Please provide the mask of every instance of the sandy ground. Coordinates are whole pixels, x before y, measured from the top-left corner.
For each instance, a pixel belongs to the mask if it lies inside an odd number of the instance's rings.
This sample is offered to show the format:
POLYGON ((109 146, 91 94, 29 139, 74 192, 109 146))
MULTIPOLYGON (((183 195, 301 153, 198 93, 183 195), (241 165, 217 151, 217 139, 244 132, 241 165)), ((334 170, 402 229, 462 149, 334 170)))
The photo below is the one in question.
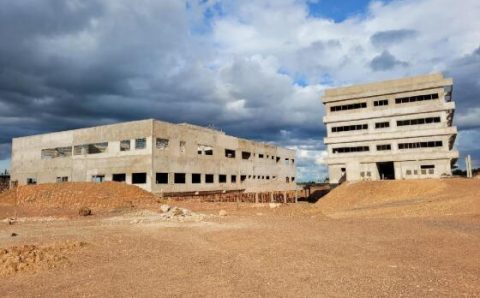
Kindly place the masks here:
POLYGON ((480 296, 480 214, 463 215, 381 218, 327 217, 314 205, 303 203, 275 208, 229 203, 201 203, 179 202, 181 206, 206 214, 213 214, 200 221, 177 222, 157 220, 147 212, 148 220, 138 212, 134 214, 120 213, 62 220, 26 221, 13 224, 0 223, 0 247, 6 248, 28 244, 50 247, 64 243, 87 243, 80 248, 60 252, 58 257, 64 261, 55 266, 40 267, 1 277, 0 292, 2 297, 221 297, 310 297, 314 296, 345 297, 399 296, 424 297, 480 296), (227 216, 221 217, 216 215, 221 208, 227 211, 227 216))

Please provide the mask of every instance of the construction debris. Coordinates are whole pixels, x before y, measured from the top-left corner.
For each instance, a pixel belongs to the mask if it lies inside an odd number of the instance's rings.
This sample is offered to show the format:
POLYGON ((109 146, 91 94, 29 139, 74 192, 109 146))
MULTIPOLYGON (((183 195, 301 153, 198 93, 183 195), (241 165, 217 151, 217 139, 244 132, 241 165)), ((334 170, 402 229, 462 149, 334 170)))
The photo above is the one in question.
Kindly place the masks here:
POLYGON ((19 246, 15 246, 8 248, 0 248, 0 277, 4 277, 24 271, 35 271, 42 268, 52 268, 61 265, 68 265, 69 263, 67 256, 68 253, 72 251, 87 245, 85 242, 75 241, 67 241, 47 246, 25 245, 19 246))

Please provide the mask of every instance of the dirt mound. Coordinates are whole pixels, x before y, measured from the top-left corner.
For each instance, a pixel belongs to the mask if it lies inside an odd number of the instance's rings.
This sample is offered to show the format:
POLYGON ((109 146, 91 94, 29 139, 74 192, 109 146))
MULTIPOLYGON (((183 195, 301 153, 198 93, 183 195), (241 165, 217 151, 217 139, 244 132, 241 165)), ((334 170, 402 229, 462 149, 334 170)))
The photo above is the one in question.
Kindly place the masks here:
POLYGON ((3 277, 15 274, 20 272, 33 271, 67 265, 69 264, 67 254, 79 248, 84 247, 87 243, 76 241, 72 242, 68 242, 59 243, 49 246, 24 245, 20 246, 15 246, 5 249, 0 247, 0 276, 3 277))
POLYGON ((111 208, 135 206, 154 202, 156 196, 136 186, 115 182, 94 183, 88 182, 71 182, 69 183, 60 183, 20 186, 16 188, 0 194, 0 204, 8 205, 36 207, 73 209, 77 212, 82 207, 97 208, 111 208))
POLYGON ((480 214, 480 181, 475 179, 432 179, 430 180, 412 180, 378 181, 348 182, 336 188, 320 200, 316 205, 324 214, 333 217, 385 217, 432 216, 470 214, 480 214))

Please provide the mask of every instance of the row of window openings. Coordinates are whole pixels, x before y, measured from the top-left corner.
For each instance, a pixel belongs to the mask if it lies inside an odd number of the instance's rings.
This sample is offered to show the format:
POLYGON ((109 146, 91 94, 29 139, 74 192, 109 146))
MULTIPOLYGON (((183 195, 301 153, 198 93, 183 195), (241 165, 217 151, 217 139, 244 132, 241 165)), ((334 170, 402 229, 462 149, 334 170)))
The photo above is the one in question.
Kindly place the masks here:
MULTIPOLYGON (((440 147, 444 146, 442 141, 429 141, 427 142, 402 143, 398 144, 398 149, 414 149, 419 148, 440 147)), ((370 151, 369 146, 357 146, 355 147, 345 147, 333 148, 333 153, 344 153, 361 152, 365 152, 370 151)), ((389 144, 376 145, 377 151, 386 151, 391 150, 391 145, 389 144)))
MULTIPOLYGON (((414 119, 404 120, 397 120, 397 126, 419 125, 436 123, 440 123, 441 120, 440 117, 429 117, 425 118, 414 119)), ((332 127, 332 132, 354 131, 355 130, 364 130, 368 129, 368 124, 359 124, 355 125, 350 125, 346 126, 332 127)), ((376 129, 382 128, 386 128, 390 127, 390 122, 378 122, 374 124, 376 129)))
MULTIPOLYGON (((68 182, 68 176, 59 176, 61 177, 56 177, 56 182, 59 183, 68 182)), ((26 184, 27 183, 29 185, 33 185, 37 184, 37 179, 35 178, 27 178, 26 184)))
MULTIPOLYGON (((240 175, 240 182, 244 182, 245 180, 249 179, 265 180, 276 179, 276 176, 254 175, 240 175)), ((156 184, 169 184, 169 173, 156 173, 156 184)), ((186 173, 174 173, 173 177, 174 181, 173 180, 174 184, 186 184, 186 173)), ((202 174, 198 173, 191 173, 191 184, 198 184, 202 183, 202 174)), ((203 174, 205 183, 210 184, 214 183, 214 174, 203 174)), ((227 179, 228 175, 224 174, 218 174, 218 183, 227 183, 227 179)), ((237 183, 237 175, 230 175, 230 183, 237 183)), ((286 177, 286 182, 291 182, 295 181, 295 177, 286 177)))
MULTIPOLYGON (((396 104, 413 102, 437 99, 439 98, 438 93, 421 95, 414 96, 398 98, 395 98, 395 102, 396 104)), ((334 106, 330 107, 330 111, 333 112, 356 109, 364 108, 368 107, 366 101, 361 103, 350 104, 344 105, 334 106)), ((378 100, 373 102, 374 106, 385 106, 389 104, 389 103, 388 99, 384 99, 382 100, 378 100)))
MULTIPOLYGON (((145 184, 147 180, 147 173, 132 173, 132 184, 145 184)), ((169 184, 169 173, 156 173, 156 184, 169 184)), ((270 180, 270 176, 260 175, 240 175, 240 181, 243 182, 247 179, 252 179, 270 180)), ((175 184, 186 184, 186 173, 174 173, 173 180, 175 184)), ((121 182, 126 182, 126 174, 112 174, 112 181, 121 182)), ((197 184, 201 183, 201 178, 202 174, 196 173, 191 173, 191 180, 192 184, 197 184)), ((214 183, 214 174, 204 174, 204 183, 214 183)), ((103 182, 106 176, 102 175, 95 175, 91 177, 93 182, 103 182)), ((227 175, 221 173, 218 177, 218 183, 227 183, 227 175)), ((230 175, 230 183, 237 183, 237 175, 230 175)), ((287 182, 295 180, 295 177, 288 177, 287 182)), ((271 179, 276 179, 276 176, 272 176, 271 179)))
MULTIPOLYGON (((147 173, 132 173, 132 184, 145 184, 147 181, 147 173)), ((156 173, 156 184, 169 184, 169 173, 156 173)), ((243 182, 247 179, 252 179, 270 180, 270 176, 260 175, 240 175, 240 181, 243 182)), ((174 173, 174 184, 186 184, 186 173, 174 173)), ((126 182, 126 174, 122 173, 123 174, 112 174, 112 181, 119 182, 126 182)), ((91 181, 99 183, 105 181, 105 175, 91 175, 91 181)), ((193 185, 201 183, 201 174, 192 173, 191 176, 193 185)), ((205 183, 214 183, 214 174, 205 174, 205 183)), ((68 182, 68 175, 55 178, 57 183, 68 182)), ((219 183, 227 183, 227 175, 220 174, 218 178, 219 183)), ((27 178, 27 184, 32 185, 37 183, 36 178, 27 178)), ((231 183, 237 183, 237 175, 231 175, 231 183)), ((295 182, 295 177, 286 177, 286 182, 295 182)), ((276 176, 272 176, 272 179, 276 179, 276 176)))
MULTIPOLYGON (((433 165, 421 165, 421 167, 420 171, 422 175, 430 174, 434 174, 434 170, 435 166, 433 165)), ((369 171, 362 171, 361 170, 360 175, 362 178, 367 177, 371 177, 371 172, 369 171)), ((406 175, 412 175, 412 170, 408 169, 407 171, 406 169, 406 175)), ((418 170, 413 170, 413 175, 418 175, 418 170)))
MULTIPOLYGON (((420 169, 420 173, 423 175, 430 174, 434 174, 435 165, 421 165, 420 169)), ((407 171, 406 169, 406 175, 418 175, 418 170, 416 169, 412 171, 413 170, 408 169, 407 171)))
MULTIPOLYGON (((103 142, 101 143, 87 144, 74 146, 73 154, 75 155, 94 154, 106 152, 108 146, 108 142, 103 142)), ((41 149, 41 159, 50 159, 60 157, 67 157, 72 156, 72 146, 68 147, 61 147, 49 149, 41 149)), ((197 151, 199 155, 213 155, 213 149, 211 146, 203 145, 198 145, 198 149, 197 151)), ((156 148, 163 150, 167 148, 169 143, 169 139, 156 138, 156 148)), ((135 139, 135 149, 146 149, 146 138, 135 139)), ((122 140, 120 143, 120 151, 129 151, 131 148, 131 140, 122 140)), ((225 149, 225 157, 230 158, 236 158, 236 150, 225 149)), ((249 160, 252 154, 250 152, 242 151, 242 159, 249 160)), ((185 153, 186 142, 184 141, 180 141, 180 151, 185 153)), ((276 157, 272 155, 271 159, 279 163, 281 159, 280 157, 276 157)), ((290 164, 290 159, 285 157, 285 164, 290 164)), ((265 155, 263 154, 258 154, 259 158, 263 159, 265 155)), ((291 163, 294 164, 294 159, 291 159, 291 163)), ((267 160, 270 156, 270 155, 266 155, 267 160)), ((254 152, 253 156, 255 156, 254 152)))

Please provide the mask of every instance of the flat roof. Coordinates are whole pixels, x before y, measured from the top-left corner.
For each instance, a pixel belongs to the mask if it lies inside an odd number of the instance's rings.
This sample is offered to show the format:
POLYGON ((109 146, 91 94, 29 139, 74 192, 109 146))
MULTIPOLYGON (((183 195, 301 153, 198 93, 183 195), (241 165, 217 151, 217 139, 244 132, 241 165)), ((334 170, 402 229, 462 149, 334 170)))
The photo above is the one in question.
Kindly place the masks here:
POLYGON ((408 77, 397 79, 368 83, 336 88, 326 89, 322 100, 324 103, 356 98, 369 97, 418 90, 445 87, 453 85, 453 80, 450 78, 445 78, 441 72, 432 74, 408 77))

